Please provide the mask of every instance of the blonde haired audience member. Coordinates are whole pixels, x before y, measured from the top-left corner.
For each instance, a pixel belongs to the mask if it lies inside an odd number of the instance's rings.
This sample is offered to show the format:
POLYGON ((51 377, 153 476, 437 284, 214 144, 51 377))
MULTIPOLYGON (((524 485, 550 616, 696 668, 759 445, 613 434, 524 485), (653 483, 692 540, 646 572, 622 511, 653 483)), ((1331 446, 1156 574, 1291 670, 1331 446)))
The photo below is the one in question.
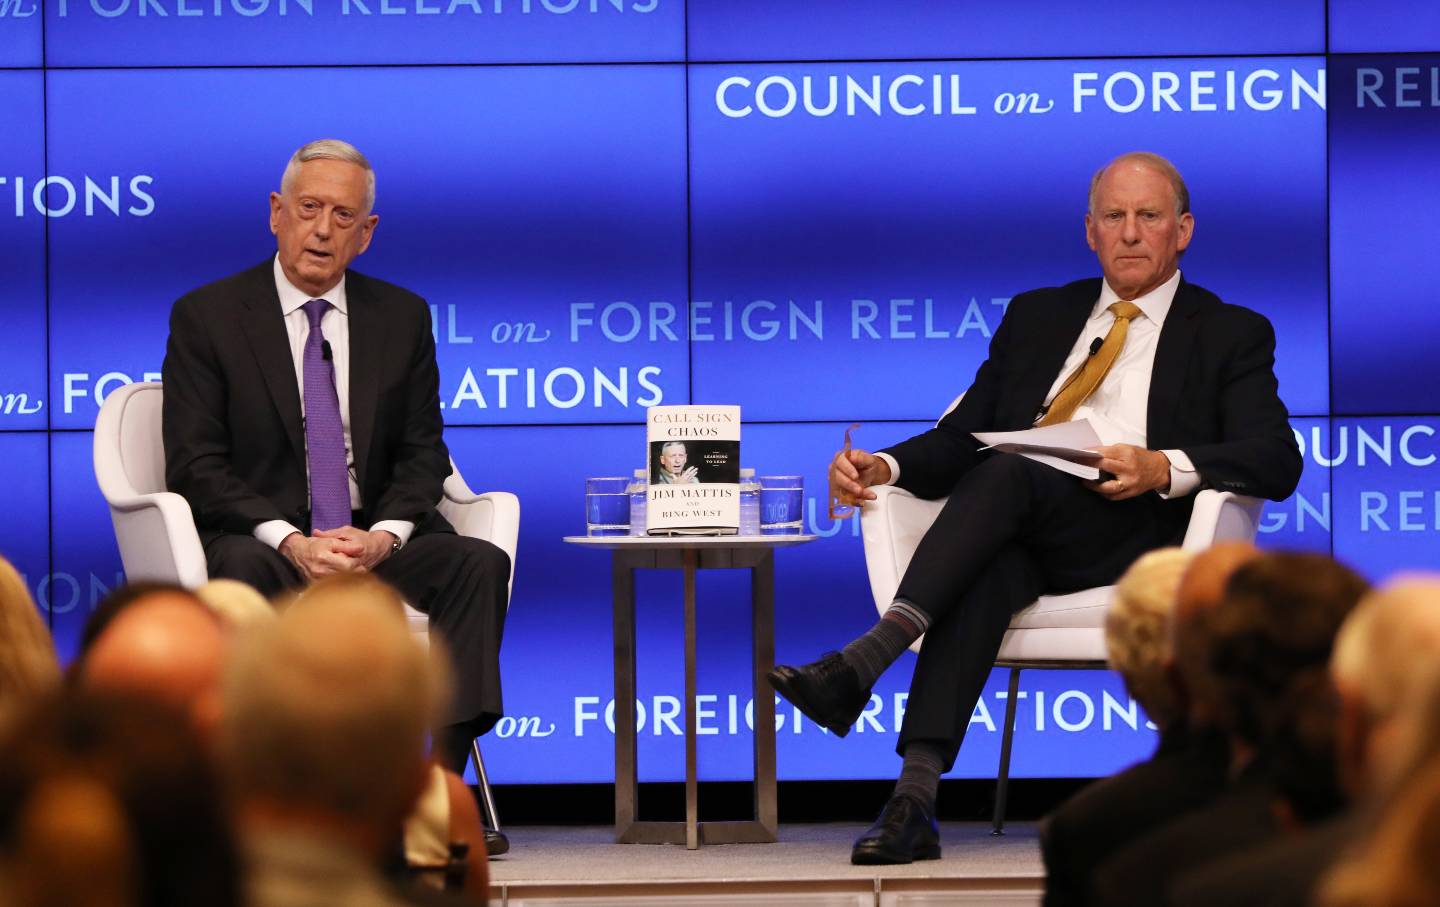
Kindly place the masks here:
MULTIPOLYGON (((1157 549, 1141 557, 1120 577, 1105 629, 1111 666, 1121 673, 1127 688, 1161 732, 1158 745, 1152 757, 1114 776, 1097 781, 1060 806, 1040 824, 1041 847, 1047 873, 1044 903, 1049 907, 1070 907, 1087 903, 1088 875, 1101 861, 1147 831, 1205 803, 1224 783, 1227 761, 1226 740, 1214 729, 1196 725, 1190 710, 1195 704, 1176 674, 1176 612, 1182 605, 1193 613, 1202 613, 1217 604, 1226 579, 1239 563, 1257 554, 1251 546, 1221 546, 1196 555, 1178 548, 1157 549)), ((1180 639, 1194 644, 1195 634, 1180 639)))
POLYGON ((24 580, 9 562, 0 557, 0 727, 28 702, 47 692, 58 683, 61 671, 50 635, 24 580))
POLYGON ((274 620, 276 616, 276 609, 264 596, 248 584, 232 579, 215 579, 208 582, 194 593, 200 600, 219 616, 223 624, 230 630, 241 630, 274 620))

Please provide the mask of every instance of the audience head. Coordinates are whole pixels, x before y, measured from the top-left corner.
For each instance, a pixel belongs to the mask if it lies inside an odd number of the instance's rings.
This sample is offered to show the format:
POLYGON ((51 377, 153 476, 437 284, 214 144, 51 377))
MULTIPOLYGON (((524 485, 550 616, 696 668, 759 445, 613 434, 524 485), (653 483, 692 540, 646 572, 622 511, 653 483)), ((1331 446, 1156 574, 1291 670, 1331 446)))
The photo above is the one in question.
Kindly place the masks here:
POLYGON ((232 579, 217 579, 208 582, 196 591, 196 596, 220 617, 222 624, 231 631, 238 631, 275 620, 276 608, 260 593, 248 584, 232 579))
POLYGON ((1422 666, 1440 665, 1440 576, 1400 578, 1368 594, 1346 621, 1337 637, 1331 663, 1331 674, 1341 699, 1340 756, 1345 783, 1352 796, 1391 786, 1402 768, 1398 763, 1406 748, 1398 738, 1419 719, 1424 725, 1424 687, 1431 675, 1422 666), (1407 721, 1398 720, 1404 710, 1407 721))
POLYGON ((0 557, 0 726, 29 701, 47 692, 57 684, 60 674, 58 662, 50 635, 22 577, 8 561, 0 557))
POLYGON ((239 903, 239 866, 214 770, 193 732, 174 710, 159 702, 72 689, 37 701, 0 738, 0 876, 23 905, 142 905, 146 907, 188 907, 198 904, 232 907, 239 903))
POLYGON ((1172 619, 1171 660, 1171 678, 1177 689, 1177 697, 1193 728, 1212 728, 1218 720, 1219 696, 1209 664, 1212 644, 1211 617, 1222 600, 1229 578, 1239 567, 1260 556, 1260 551, 1251 544, 1242 542, 1222 542, 1196 554, 1182 576, 1176 595, 1175 611, 1172 619))
POLYGON ((1167 666, 1171 658, 1171 624, 1178 587, 1193 554, 1180 548, 1165 548, 1147 553, 1135 562, 1118 581, 1113 605, 1106 616, 1105 633, 1110 666, 1121 674, 1131 695, 1155 724, 1165 731, 1182 716, 1176 692, 1167 675, 1167 666))
POLYGON ((1226 587, 1225 595, 1209 619, 1212 636, 1210 663, 1220 695, 1222 724, 1234 739, 1253 747, 1261 747, 1296 716, 1286 707, 1293 702, 1292 687, 1298 682, 1310 683, 1314 677, 1328 679, 1328 667, 1337 631, 1369 586, 1361 576, 1326 555, 1270 551, 1236 568, 1226 587))
POLYGON ((225 633, 218 617, 194 595, 176 586, 151 586, 138 593, 128 588, 107 599, 95 613, 104 617, 74 669, 80 683, 87 688, 125 693, 168 703, 188 717, 194 729, 206 739, 213 739, 221 709, 220 682, 226 650, 225 633))
POLYGON ((424 733, 443 705, 445 685, 422 647, 409 634, 398 595, 378 580, 360 574, 323 579, 294 601, 279 619, 237 638, 226 678, 226 712, 222 745, 223 758, 245 815, 251 823, 285 824, 327 830, 358 849, 379 852, 410 808, 426 777, 424 733))

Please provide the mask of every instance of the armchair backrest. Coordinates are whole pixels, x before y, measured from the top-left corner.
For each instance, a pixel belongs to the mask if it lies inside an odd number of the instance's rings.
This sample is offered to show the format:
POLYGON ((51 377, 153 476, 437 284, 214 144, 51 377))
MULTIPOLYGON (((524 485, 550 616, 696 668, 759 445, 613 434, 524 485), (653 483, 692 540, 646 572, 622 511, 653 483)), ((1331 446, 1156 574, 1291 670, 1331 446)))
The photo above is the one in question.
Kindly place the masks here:
POLYGON ((95 427, 95 465, 98 484, 108 500, 166 491, 164 452, 161 436, 161 412, 163 396, 160 382, 144 382, 122 386, 108 395, 101 408, 95 427))

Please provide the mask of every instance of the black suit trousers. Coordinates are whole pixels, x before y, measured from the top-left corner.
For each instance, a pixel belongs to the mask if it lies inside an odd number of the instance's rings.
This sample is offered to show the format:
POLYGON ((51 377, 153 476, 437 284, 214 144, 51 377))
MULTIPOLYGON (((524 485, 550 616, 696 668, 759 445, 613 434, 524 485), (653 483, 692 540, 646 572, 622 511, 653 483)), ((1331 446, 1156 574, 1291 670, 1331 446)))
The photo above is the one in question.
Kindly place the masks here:
MULTIPOLYGON (((473 723, 478 734, 487 731, 503 714, 499 665, 499 654, 508 599, 510 561, 505 552, 489 542, 443 531, 413 536, 405 546, 375 567, 374 574, 394 586, 412 607, 428 614, 431 637, 440 639, 451 657, 455 689, 446 724, 473 723)), ((304 584, 299 574, 284 556, 251 536, 221 533, 205 546, 210 577, 229 578, 247 582, 269 598, 304 584)))
POLYGON ((923 536, 895 597, 911 603, 931 617, 915 669, 897 748, 901 751, 913 740, 938 745, 946 756, 946 771, 953 763, 1013 613, 1045 593, 1063 593, 1111 583, 1143 552, 1178 540, 1172 523, 1153 493, 1113 503, 1087 488, 1077 478, 1013 453, 990 456, 960 478, 932 528, 923 536))

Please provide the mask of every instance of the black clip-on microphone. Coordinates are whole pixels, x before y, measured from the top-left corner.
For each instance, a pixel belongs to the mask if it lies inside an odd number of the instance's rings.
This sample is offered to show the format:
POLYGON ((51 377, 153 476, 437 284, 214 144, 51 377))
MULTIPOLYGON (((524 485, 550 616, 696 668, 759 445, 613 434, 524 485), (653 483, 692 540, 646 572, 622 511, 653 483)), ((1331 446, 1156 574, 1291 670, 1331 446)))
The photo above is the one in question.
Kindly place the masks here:
POLYGON ((330 361, 333 359, 331 346, 328 340, 322 340, 322 358, 326 361, 330 361))

